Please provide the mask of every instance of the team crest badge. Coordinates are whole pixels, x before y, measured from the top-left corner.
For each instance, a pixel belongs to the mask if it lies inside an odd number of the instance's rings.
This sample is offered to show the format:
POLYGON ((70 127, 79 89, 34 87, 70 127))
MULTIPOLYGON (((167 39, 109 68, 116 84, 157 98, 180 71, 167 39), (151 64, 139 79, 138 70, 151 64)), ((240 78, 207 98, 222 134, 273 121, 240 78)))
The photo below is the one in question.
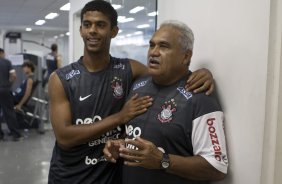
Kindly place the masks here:
POLYGON ((122 98, 124 93, 122 85, 122 79, 118 78, 119 77, 114 77, 114 78, 111 82, 111 86, 113 90, 113 94, 115 98, 119 99, 122 98))
POLYGON ((173 118, 173 113, 176 112, 177 104, 176 104, 174 99, 172 99, 168 101, 163 104, 161 108, 162 108, 162 110, 158 115, 158 120, 162 122, 162 123, 166 123, 170 122, 173 118))

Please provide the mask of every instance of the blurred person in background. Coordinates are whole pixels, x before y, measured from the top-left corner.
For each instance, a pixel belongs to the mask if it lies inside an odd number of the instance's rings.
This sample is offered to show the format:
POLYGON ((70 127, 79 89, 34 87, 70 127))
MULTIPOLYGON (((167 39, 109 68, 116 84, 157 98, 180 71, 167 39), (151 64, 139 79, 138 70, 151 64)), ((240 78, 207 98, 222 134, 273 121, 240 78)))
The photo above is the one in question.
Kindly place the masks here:
MULTIPOLYGON (((0 48, 0 108, 2 111, 3 117, 10 131, 12 138, 13 141, 17 141, 21 139, 22 139, 22 137, 20 133, 17 129, 18 128, 16 115, 14 109, 14 105, 13 98, 11 90, 11 87, 13 83, 16 79, 16 75, 15 68, 14 70, 11 63, 9 60, 5 59, 5 54, 4 50, 0 48)), ((4 138, 4 134, 1 127, 0 134, 0 139, 3 140, 4 138)))
POLYGON ((46 60, 47 74, 44 78, 43 85, 44 87, 46 83, 48 83, 49 78, 52 72, 54 72, 56 69, 61 68, 62 64, 62 57, 58 52, 58 45, 54 43, 54 44, 51 45, 51 51, 48 55, 47 53, 46 60))
POLYGON ((26 61, 22 64, 22 68, 23 72, 26 76, 26 78, 22 81, 21 85, 17 88, 16 89, 13 93, 14 102, 15 106, 14 108, 17 110, 22 110, 22 106, 28 101, 32 93, 34 82, 35 81, 34 77, 35 65, 30 61, 26 61))

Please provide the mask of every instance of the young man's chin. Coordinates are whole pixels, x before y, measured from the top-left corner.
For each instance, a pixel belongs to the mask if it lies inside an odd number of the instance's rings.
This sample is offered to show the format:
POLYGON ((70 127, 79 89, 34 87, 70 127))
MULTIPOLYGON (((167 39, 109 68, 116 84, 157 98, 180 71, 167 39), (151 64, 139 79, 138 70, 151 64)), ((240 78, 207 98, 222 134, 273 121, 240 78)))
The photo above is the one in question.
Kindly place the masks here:
POLYGON ((87 49, 89 52, 96 52, 94 53, 99 52, 101 51, 100 47, 98 47, 88 46, 87 49))

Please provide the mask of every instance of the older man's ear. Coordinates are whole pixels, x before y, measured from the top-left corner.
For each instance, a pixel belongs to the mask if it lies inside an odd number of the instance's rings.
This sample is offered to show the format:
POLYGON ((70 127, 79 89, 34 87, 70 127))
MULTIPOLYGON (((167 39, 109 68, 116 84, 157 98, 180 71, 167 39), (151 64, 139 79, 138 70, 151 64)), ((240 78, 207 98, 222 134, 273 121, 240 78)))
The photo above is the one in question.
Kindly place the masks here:
POLYGON ((187 65, 189 68, 191 60, 193 53, 191 50, 187 50, 185 54, 185 57, 183 62, 185 62, 183 64, 187 65))

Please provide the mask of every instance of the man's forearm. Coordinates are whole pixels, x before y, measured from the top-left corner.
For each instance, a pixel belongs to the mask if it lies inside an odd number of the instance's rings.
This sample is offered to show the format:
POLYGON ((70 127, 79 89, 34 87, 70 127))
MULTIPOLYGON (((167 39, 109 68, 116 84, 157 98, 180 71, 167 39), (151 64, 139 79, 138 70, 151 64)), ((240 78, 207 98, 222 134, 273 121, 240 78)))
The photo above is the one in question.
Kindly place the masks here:
POLYGON ((115 128, 119 125, 120 125, 122 120, 121 119, 118 114, 119 113, 116 113, 100 121, 96 122, 86 125, 66 125, 63 132, 61 133, 57 133, 57 135, 55 130, 55 132, 57 140, 60 146, 65 149, 69 149, 69 148, 89 142, 98 138, 103 134, 115 128))

